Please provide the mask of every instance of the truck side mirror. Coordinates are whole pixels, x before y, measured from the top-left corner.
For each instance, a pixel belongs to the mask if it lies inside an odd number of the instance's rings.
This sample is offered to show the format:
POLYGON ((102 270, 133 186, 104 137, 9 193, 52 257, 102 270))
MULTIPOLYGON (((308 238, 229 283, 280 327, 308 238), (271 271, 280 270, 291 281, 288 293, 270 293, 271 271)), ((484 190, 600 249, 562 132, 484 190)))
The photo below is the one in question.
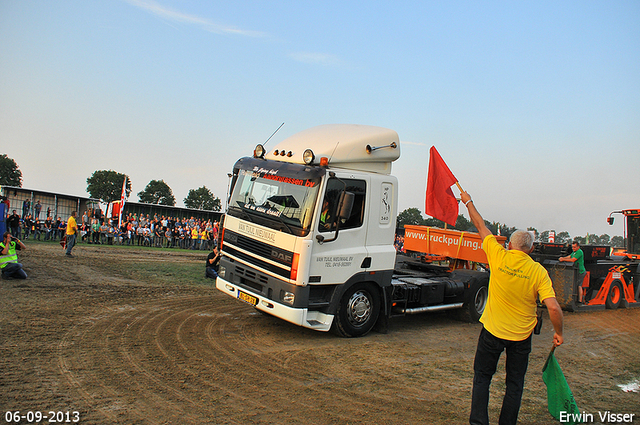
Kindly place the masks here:
POLYGON ((343 192, 341 201, 340 205, 339 218, 345 220, 349 218, 351 214, 353 207, 355 199, 355 194, 351 192, 343 192))
POLYGON ((614 221, 614 217, 611 216, 607 218, 607 221, 609 225, 613 225, 614 221))
POLYGON ((340 200, 341 199, 339 206, 338 216, 335 222, 335 232, 334 237, 329 239, 325 239, 323 235, 317 235, 316 237, 317 241, 321 244, 326 242, 330 242, 335 241, 338 237, 339 230, 342 220, 347 220, 350 216, 353 209, 355 198, 355 194, 351 192, 346 192, 346 191, 342 193, 340 200))

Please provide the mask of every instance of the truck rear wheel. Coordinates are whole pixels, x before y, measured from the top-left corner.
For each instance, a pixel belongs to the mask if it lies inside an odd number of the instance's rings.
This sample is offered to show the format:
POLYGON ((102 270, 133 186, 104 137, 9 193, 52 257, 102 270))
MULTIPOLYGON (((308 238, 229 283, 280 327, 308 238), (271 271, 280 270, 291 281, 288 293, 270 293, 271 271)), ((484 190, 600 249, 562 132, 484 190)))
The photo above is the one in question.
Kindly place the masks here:
POLYGON ((472 298, 470 300, 467 306, 469 317, 472 322, 477 322, 482 315, 486 306, 488 298, 488 282, 484 280, 475 280, 470 286, 472 298))
POLYGON ((366 283, 358 283, 350 288, 343 294, 338 307, 334 324, 334 328, 339 335, 346 337, 357 337, 365 335, 371 330, 377 321, 380 310, 380 295, 378 290, 374 285, 366 283))
POLYGON ((488 277, 480 277, 476 276, 471 278, 469 282, 469 287, 465 292, 465 302, 464 307, 453 311, 456 319, 472 323, 478 322, 486 306, 488 298, 488 277))
POLYGON ((621 302, 623 294, 621 285, 619 281, 614 281, 611 285, 605 301, 605 305, 607 309, 617 309, 621 302))

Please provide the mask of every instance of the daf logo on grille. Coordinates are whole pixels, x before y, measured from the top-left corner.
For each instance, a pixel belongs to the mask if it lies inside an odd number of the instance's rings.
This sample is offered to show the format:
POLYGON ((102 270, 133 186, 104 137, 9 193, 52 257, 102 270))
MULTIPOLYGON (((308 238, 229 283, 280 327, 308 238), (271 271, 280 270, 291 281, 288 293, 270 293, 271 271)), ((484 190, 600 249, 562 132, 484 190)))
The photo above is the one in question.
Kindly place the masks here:
POLYGON ((282 253, 272 249, 271 253, 271 257, 287 263, 291 263, 292 261, 292 256, 289 254, 282 253))

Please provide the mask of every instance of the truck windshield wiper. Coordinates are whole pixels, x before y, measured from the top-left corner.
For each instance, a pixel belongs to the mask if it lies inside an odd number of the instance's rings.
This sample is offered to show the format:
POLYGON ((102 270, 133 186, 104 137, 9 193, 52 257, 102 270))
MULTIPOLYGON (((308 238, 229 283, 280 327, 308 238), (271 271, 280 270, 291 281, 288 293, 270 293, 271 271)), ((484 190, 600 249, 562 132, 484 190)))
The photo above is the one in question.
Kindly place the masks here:
POLYGON ((280 215, 274 216, 269 215, 268 217, 273 219, 277 219, 288 231, 290 234, 294 234, 294 233, 290 226, 286 224, 286 223, 280 215))
POLYGON ((286 224, 286 222, 281 218, 283 217, 277 216, 278 220, 284 225, 290 234, 294 234, 294 233, 290 226, 286 224))
MULTIPOLYGON (((241 212, 242 217, 253 223, 256 223, 255 218, 241 207, 230 206, 228 209, 241 212)), ((282 224, 288 233, 293 234, 294 233, 290 226, 286 224, 286 222, 280 216, 276 216, 264 215, 270 219, 276 220, 282 224)))
POLYGON ((245 211, 242 207, 230 206, 229 207, 230 210, 239 211, 243 217, 244 217, 249 221, 253 223, 254 221, 250 214, 245 211))

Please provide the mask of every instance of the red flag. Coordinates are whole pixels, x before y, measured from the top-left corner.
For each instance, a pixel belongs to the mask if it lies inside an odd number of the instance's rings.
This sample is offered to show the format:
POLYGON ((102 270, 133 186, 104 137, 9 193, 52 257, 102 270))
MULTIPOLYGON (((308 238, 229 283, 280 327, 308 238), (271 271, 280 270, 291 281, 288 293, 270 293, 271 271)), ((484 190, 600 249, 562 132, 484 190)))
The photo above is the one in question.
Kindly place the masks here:
POLYGON ((126 189, 126 184, 127 178, 125 177, 123 184, 120 203, 120 209, 118 215, 118 226, 122 226, 122 215, 125 203, 126 189))
POLYGON ((458 215, 458 203, 450 187, 458 181, 452 173, 434 146, 430 148, 430 156, 425 207, 425 213, 450 225, 455 226, 458 215))

